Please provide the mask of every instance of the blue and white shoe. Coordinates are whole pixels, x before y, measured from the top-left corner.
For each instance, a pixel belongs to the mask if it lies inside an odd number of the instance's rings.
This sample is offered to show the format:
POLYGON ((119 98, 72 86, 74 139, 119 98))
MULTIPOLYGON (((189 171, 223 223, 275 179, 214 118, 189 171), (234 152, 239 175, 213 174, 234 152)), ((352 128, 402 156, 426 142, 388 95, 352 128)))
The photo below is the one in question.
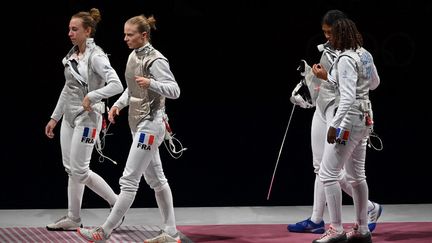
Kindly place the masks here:
POLYGON ((288 224, 287 229, 291 232, 304 233, 308 233, 323 234, 325 231, 325 224, 323 220, 319 223, 317 224, 311 221, 310 218, 306 219, 306 220, 298 222, 295 224, 288 224))
POLYGON ((370 232, 372 232, 375 230, 377 222, 382 213, 383 209, 383 207, 377 203, 372 202, 374 207, 370 210, 368 212, 368 227, 370 232))

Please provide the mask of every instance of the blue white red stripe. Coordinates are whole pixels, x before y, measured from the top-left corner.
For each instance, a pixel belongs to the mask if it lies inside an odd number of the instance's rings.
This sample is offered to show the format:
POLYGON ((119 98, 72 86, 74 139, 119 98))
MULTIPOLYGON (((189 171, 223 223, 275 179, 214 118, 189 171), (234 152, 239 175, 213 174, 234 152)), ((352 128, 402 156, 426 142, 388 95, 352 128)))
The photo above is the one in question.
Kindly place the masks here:
POLYGON ((152 145, 154 142, 154 135, 153 135, 146 133, 140 133, 139 142, 139 143, 148 145, 152 145))

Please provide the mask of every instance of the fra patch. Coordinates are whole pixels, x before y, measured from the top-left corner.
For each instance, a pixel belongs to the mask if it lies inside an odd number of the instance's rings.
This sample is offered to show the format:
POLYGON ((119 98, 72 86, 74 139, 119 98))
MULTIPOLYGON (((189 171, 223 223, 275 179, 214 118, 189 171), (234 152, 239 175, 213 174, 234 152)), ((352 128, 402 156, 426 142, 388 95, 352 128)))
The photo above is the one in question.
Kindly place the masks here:
POLYGON ((344 130, 340 128, 337 128, 336 133, 336 142, 340 144, 345 145, 347 142, 349 138, 350 132, 348 130, 344 130))
POLYGON ((84 127, 83 136, 82 134, 81 142, 86 143, 94 143, 94 139, 95 141, 97 131, 96 128, 94 128, 84 127))
POLYGON ((153 145, 155 136, 147 133, 140 133, 139 139, 137 144, 137 148, 145 150, 151 150, 151 145, 153 145))

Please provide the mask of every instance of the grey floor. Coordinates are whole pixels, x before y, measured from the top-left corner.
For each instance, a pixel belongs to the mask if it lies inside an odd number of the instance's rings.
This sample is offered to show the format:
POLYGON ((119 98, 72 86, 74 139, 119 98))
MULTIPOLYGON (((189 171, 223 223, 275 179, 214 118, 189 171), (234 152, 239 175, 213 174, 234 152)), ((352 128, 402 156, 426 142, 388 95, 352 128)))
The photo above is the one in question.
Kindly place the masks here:
MULTIPOLYGON (((222 224, 282 224, 293 223, 306 218, 310 216, 312 208, 311 206, 277 206, 273 207, 197 207, 175 208, 177 225, 199 225, 222 224)), ((45 225, 54 221, 62 216, 66 214, 66 209, 27 209, 25 210, 0 210, 0 227, 45 227, 45 225)), ((413 204, 395 205, 383 205, 383 212, 379 222, 432 222, 432 204, 413 204)), ((128 211, 123 225, 161 225, 161 218, 157 208, 132 208, 128 211)), ((97 226, 103 223, 109 213, 109 209, 82 209, 82 218, 84 226, 97 226)), ((354 215, 353 206, 349 205, 343 207, 343 221, 347 223, 353 222, 354 215)), ((324 220, 328 221, 327 212, 324 216, 324 220)))

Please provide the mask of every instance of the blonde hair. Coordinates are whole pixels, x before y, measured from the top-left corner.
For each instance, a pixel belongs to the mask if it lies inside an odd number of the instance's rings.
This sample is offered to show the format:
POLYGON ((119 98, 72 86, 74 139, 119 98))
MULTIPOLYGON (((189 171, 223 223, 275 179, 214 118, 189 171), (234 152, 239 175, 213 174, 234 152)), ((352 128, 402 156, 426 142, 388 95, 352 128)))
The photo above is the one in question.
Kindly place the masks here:
POLYGON ((151 33, 151 29, 157 30, 156 29, 156 20, 152 14, 149 18, 148 16, 148 18, 143 15, 140 15, 132 17, 126 21, 127 24, 136 25, 140 33, 147 32, 147 36, 150 41, 151 33))

